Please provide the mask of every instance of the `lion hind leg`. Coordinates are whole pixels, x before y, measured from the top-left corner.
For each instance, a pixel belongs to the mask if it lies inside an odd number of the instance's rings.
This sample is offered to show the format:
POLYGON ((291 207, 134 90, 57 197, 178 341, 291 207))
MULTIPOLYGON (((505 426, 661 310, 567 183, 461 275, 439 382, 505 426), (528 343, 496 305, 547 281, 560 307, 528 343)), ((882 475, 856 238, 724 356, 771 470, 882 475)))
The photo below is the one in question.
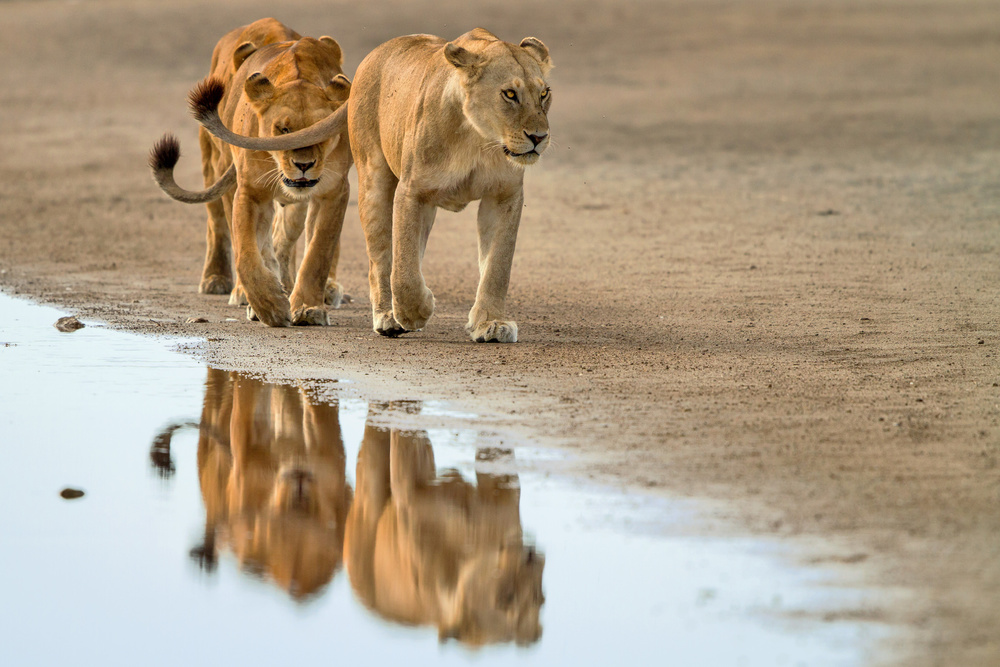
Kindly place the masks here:
POLYGON ((358 196, 359 213, 364 231, 369 262, 369 283, 372 308, 373 330, 384 337, 396 337, 406 332, 393 316, 391 282, 392 260, 392 228, 393 202, 398 180, 392 173, 382 155, 357 161, 359 191, 358 196))
MULTIPOLYGON (((199 290, 201 294, 228 294, 233 288, 233 263, 229 216, 223 200, 216 200, 207 203, 206 255, 199 290)), ((206 187, 211 186, 228 167, 208 132, 200 128, 199 133, 199 143, 202 155, 202 173, 206 187)))

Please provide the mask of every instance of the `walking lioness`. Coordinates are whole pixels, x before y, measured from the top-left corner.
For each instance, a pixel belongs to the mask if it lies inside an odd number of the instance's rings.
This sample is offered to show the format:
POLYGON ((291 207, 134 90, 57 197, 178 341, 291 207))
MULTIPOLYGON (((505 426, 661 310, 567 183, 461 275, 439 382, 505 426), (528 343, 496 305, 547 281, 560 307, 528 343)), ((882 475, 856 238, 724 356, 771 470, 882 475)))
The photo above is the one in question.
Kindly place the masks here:
MULTIPOLYGON (((466 327, 474 341, 516 342, 518 326, 506 316, 506 297, 523 199, 523 168, 536 162, 549 144, 548 112, 552 95, 545 78, 552 66, 547 47, 535 37, 526 38, 516 45, 502 41, 479 27, 450 42, 430 35, 411 35, 390 40, 369 53, 356 72, 347 112, 351 146, 359 177, 359 212, 365 233, 370 264, 369 275, 374 330, 386 337, 421 329, 433 313, 434 299, 421 273, 422 258, 438 206, 456 212, 474 200, 481 200, 478 215, 480 283, 466 327)), ((336 132, 342 119, 332 118, 312 128, 267 142, 246 142, 230 133, 223 138, 238 145, 275 150, 313 143, 325 132, 336 132)), ((212 133, 225 133, 209 97, 195 113, 212 133)))
MULTIPOLYGON (((238 281, 231 303, 239 304, 245 295, 252 309, 247 312, 269 325, 328 324, 326 302, 338 307, 342 291, 334 278, 339 254, 339 239, 349 195, 347 174, 352 161, 345 130, 295 149, 266 152, 233 147, 204 131, 200 134, 206 190, 200 193, 185 192, 174 182, 172 172, 180 153, 175 139, 169 135, 154 147, 150 161, 156 180, 168 195, 186 202, 208 201, 209 215, 208 251, 200 292, 219 293, 231 288, 229 240, 231 230, 238 281), (294 267, 295 243, 305 228, 306 251, 296 277, 294 267)), ((264 137, 278 136, 309 126, 335 112, 347 99, 351 84, 341 70, 343 57, 339 45, 332 37, 305 38, 274 19, 263 19, 226 34, 214 50, 211 76, 191 94, 198 100, 207 95, 221 103, 226 125, 243 134, 264 137)))

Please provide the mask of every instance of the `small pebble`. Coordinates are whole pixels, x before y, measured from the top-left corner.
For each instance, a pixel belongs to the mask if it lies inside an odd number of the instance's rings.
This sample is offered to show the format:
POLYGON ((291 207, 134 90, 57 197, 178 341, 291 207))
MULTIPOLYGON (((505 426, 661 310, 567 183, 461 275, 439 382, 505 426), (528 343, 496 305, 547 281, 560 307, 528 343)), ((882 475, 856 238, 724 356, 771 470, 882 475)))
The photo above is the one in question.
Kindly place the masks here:
POLYGON ((60 496, 65 499, 69 500, 76 499, 80 498, 84 496, 84 491, 77 489, 67 487, 60 492, 60 496))
POLYGON ((190 317, 186 319, 186 323, 206 323, 209 321, 205 318, 201 317, 190 317))
POLYGON ((54 324, 55 328, 62 332, 73 332, 86 326, 74 316, 66 316, 58 319, 54 324))

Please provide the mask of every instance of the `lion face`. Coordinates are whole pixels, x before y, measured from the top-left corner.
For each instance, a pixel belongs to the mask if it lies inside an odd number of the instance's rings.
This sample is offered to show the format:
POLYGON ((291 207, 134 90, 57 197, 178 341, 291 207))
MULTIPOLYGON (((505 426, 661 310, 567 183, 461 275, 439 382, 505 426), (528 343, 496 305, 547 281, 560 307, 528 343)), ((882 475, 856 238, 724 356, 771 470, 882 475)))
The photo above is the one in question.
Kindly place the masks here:
POLYGON ((513 641, 522 647, 536 642, 541 637, 540 610, 545 600, 542 590, 542 578, 545 558, 532 547, 517 543, 502 548, 496 552, 483 554, 467 565, 461 574, 456 598, 460 606, 451 627, 441 627, 440 638, 454 638, 471 645, 477 645, 513 641))
POLYGON ((553 96, 545 78, 551 66, 547 48, 536 38, 525 38, 518 47, 511 48, 485 30, 477 29, 446 45, 444 57, 461 72, 464 97, 463 110, 467 119, 485 139, 497 143, 511 162, 520 167, 534 164, 549 145, 549 126, 547 116, 553 96))
MULTIPOLYGON (((247 78, 245 91, 258 117, 261 136, 271 137, 296 131, 317 123, 343 105, 350 93, 350 81, 342 74, 338 74, 323 88, 303 80, 296 80, 284 85, 274 85, 263 73, 256 73, 247 78)), ((267 176, 292 200, 303 200, 318 192, 327 190, 342 174, 325 173, 326 158, 340 140, 339 135, 315 145, 288 151, 275 151, 270 154, 277 167, 267 176)))

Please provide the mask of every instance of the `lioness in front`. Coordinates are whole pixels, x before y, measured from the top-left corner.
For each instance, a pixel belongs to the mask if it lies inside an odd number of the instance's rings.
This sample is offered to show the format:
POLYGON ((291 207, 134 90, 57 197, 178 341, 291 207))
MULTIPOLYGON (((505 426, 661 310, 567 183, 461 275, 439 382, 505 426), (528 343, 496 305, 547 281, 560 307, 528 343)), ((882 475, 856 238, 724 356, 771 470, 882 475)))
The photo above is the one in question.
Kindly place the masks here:
POLYGON ((376 48, 361 63, 355 76, 348 112, 351 145, 359 178, 359 211, 367 243, 374 331, 389 337, 423 328, 433 312, 434 298, 422 275, 421 264, 437 207, 459 212, 472 200, 481 200, 478 213, 480 283, 466 327, 474 341, 517 342, 517 324, 507 318, 505 307, 511 267, 523 201, 523 168, 536 162, 549 144, 548 112, 552 97, 545 78, 552 65, 546 46, 532 36, 510 45, 480 27, 451 42, 433 36, 415 35, 396 38, 376 48))
MULTIPOLYGON (((226 191, 222 203, 210 203, 210 258, 215 247, 229 244, 212 242, 228 235, 224 218, 230 219, 238 285, 232 300, 238 304, 243 291, 252 309, 247 311, 271 327, 293 324, 327 324, 326 301, 338 306, 341 290, 334 280, 327 280, 336 270, 341 229, 349 197, 347 175, 352 160, 345 128, 292 150, 263 151, 236 147, 203 131, 201 137, 206 181, 223 174, 220 185, 235 167, 235 192, 226 191), (305 226, 307 248, 296 277, 294 273, 295 244, 305 226), (274 215, 275 204, 282 208, 274 215)), ((351 84, 341 70, 343 58, 339 44, 331 37, 305 38, 273 19, 264 19, 227 34, 215 49, 212 74, 191 93, 192 107, 219 107, 224 125, 233 131, 249 137, 276 137, 305 128, 331 116, 347 101, 351 84)), ((178 155, 176 140, 166 136, 154 150, 151 160, 157 182, 169 195, 187 201, 207 201, 200 193, 184 193, 173 183, 172 170, 178 155)), ((228 259, 225 252, 217 249, 218 261, 207 261, 202 291, 218 291, 214 286, 227 287, 228 259)))

